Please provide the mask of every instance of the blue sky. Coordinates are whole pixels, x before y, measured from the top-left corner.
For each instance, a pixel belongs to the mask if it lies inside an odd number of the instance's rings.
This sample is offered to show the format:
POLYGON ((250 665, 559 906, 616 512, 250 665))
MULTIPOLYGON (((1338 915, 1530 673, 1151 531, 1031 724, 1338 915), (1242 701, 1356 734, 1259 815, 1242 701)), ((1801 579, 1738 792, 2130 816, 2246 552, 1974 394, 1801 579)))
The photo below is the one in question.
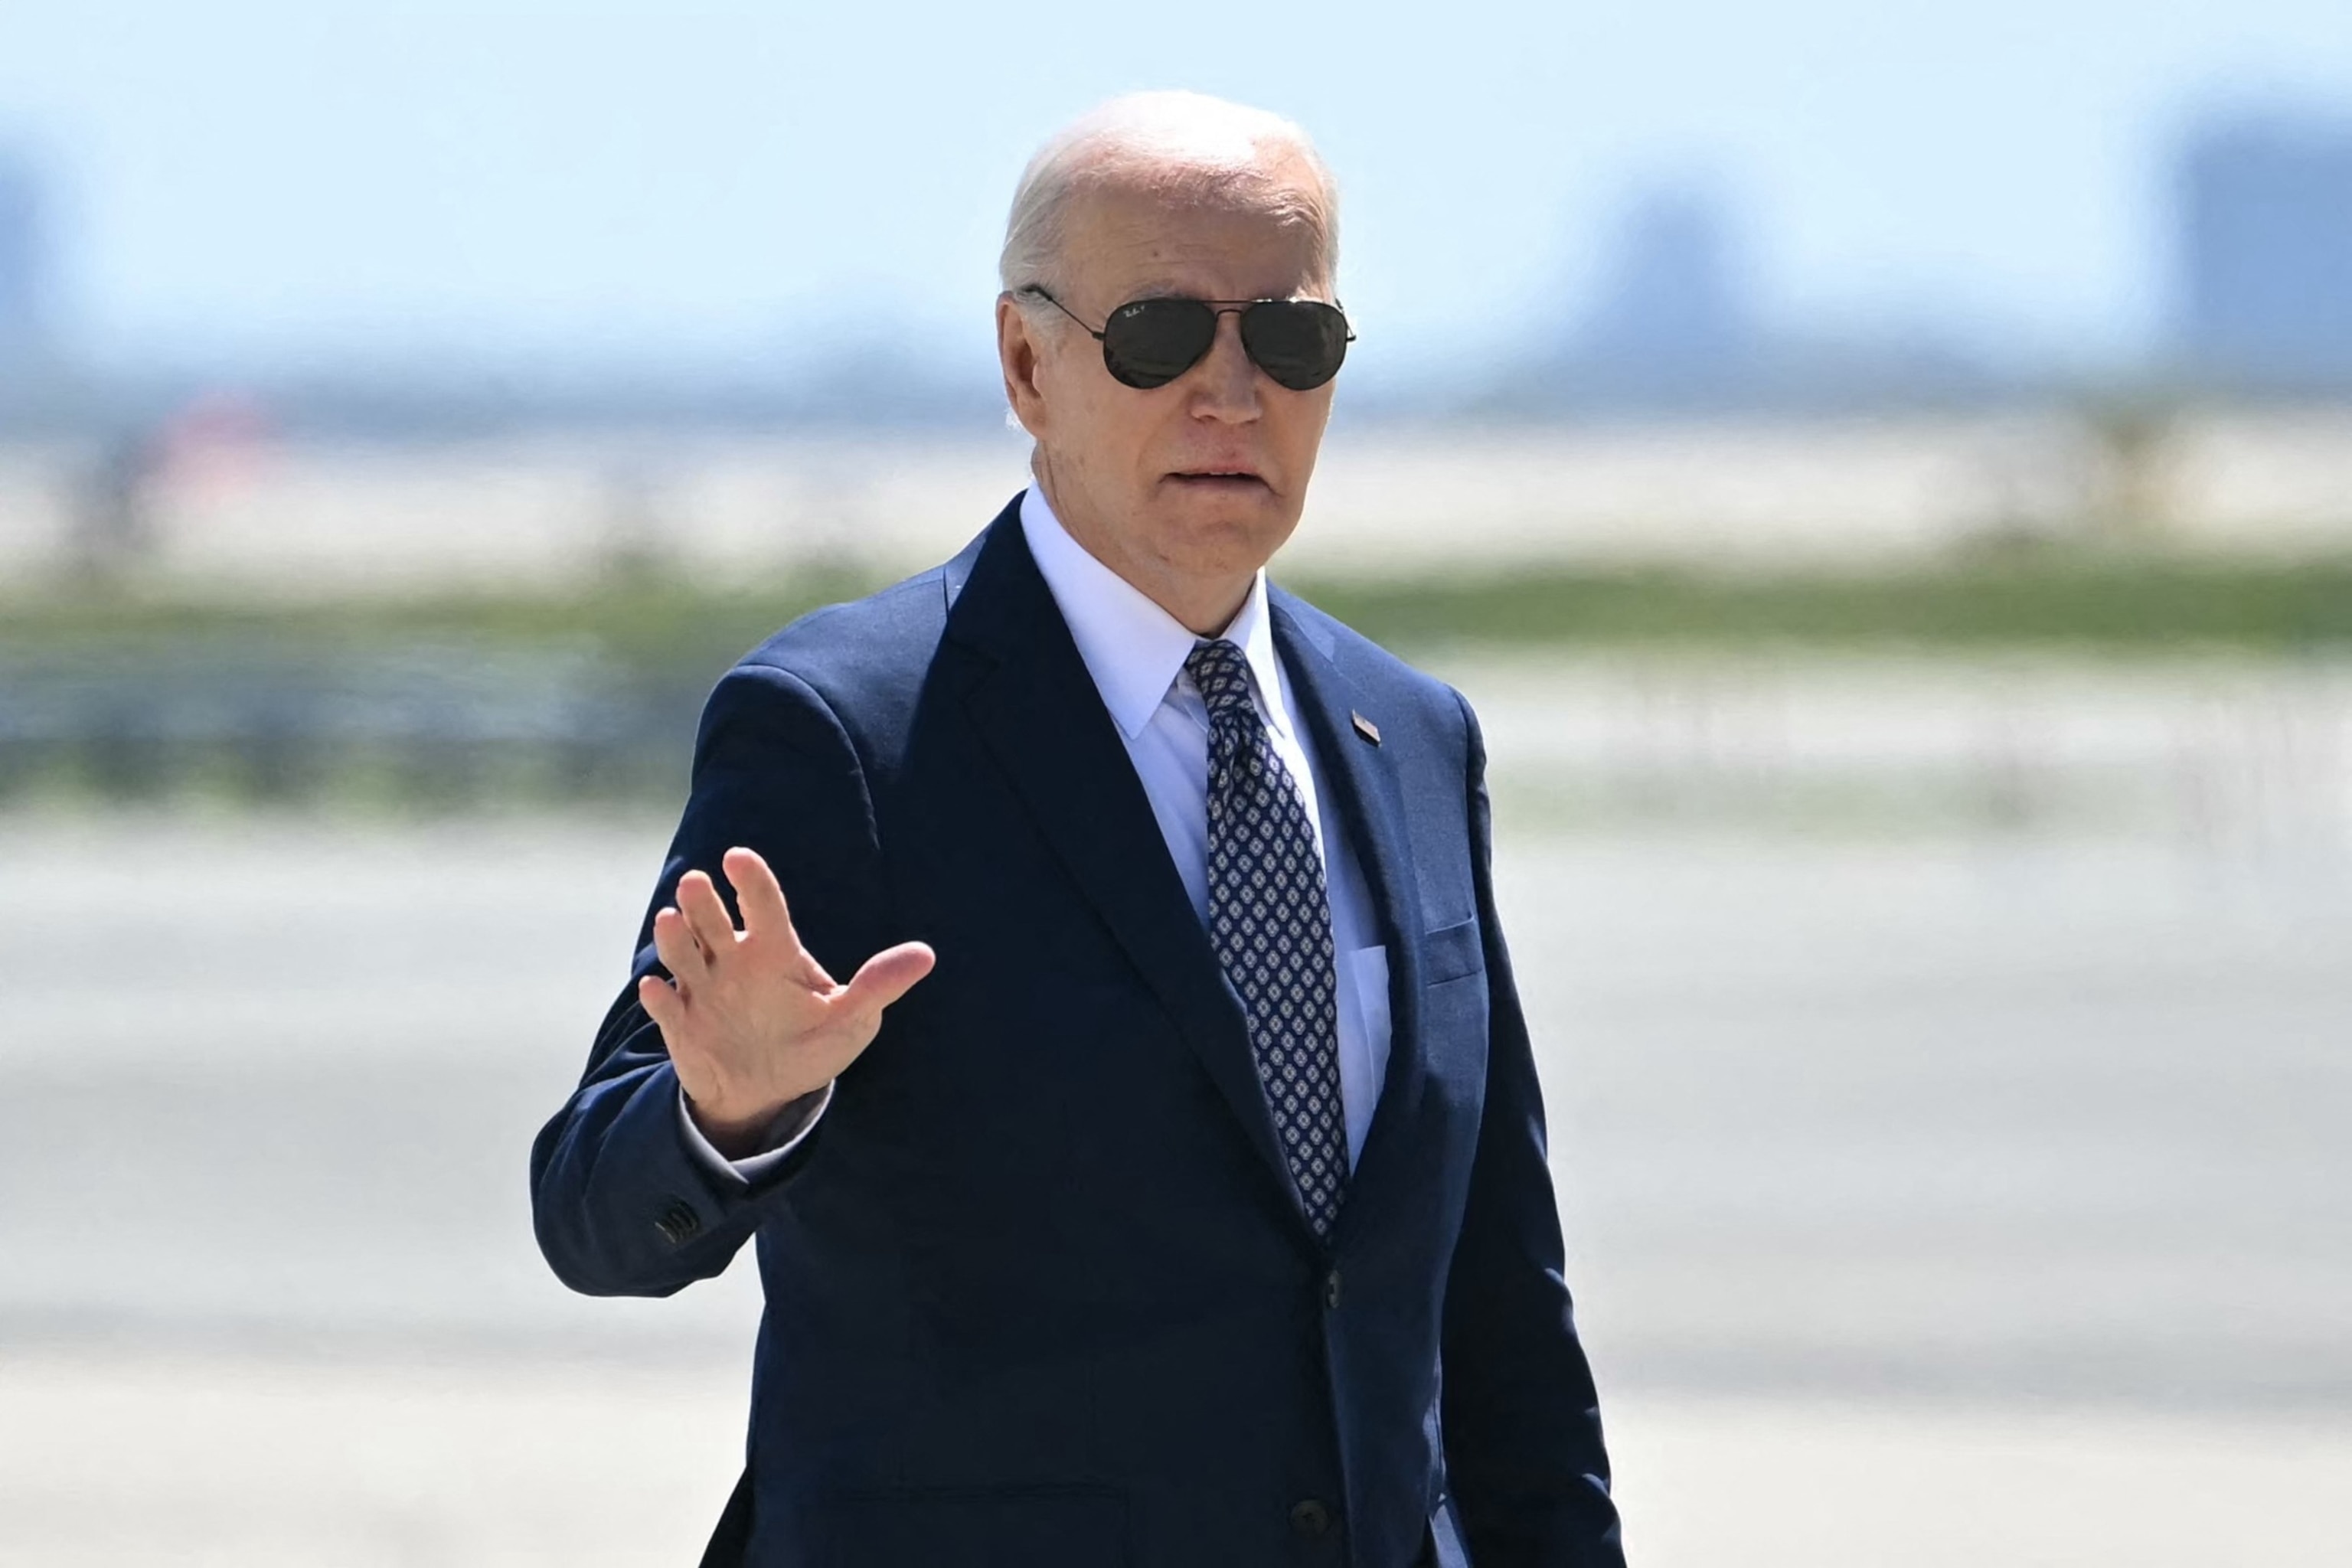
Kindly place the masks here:
POLYGON ((766 5, 213 0, 202 6, 0 0, 0 142, 32 148, 58 182, 73 336, 93 353, 256 361, 428 354, 754 363, 814 341, 915 329, 951 353, 985 355, 994 244, 1010 184, 1037 140, 1089 102, 1139 86, 1192 86, 1290 112, 1318 135, 1346 192, 1344 297, 1366 330, 1365 356, 1437 374, 1555 330, 1576 310, 1611 216, 1644 182, 1694 180, 1724 192, 1753 251, 1757 291, 1775 318, 1829 330, 1917 321, 2021 352, 2101 354, 2146 342, 2165 308, 2166 163, 2185 126, 2214 107, 2280 103, 2352 113, 2352 5, 2336 0, 1995 0, 1927 5, 1884 0, 1659 0, 1614 5, 1283 5, 1157 12, 1122 5, 766 5))

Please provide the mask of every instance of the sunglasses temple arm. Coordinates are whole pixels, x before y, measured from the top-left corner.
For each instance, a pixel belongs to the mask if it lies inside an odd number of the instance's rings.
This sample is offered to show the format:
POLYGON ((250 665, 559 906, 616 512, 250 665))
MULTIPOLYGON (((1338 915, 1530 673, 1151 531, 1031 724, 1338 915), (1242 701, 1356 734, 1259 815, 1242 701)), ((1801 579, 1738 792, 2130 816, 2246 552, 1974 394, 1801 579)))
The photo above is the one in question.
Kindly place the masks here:
POLYGON ((1105 332, 1091 328, 1057 299, 1041 286, 1029 285, 1015 292, 1032 294, 1044 300, 1087 331, 1095 341, 1101 342, 1105 337, 1105 332))

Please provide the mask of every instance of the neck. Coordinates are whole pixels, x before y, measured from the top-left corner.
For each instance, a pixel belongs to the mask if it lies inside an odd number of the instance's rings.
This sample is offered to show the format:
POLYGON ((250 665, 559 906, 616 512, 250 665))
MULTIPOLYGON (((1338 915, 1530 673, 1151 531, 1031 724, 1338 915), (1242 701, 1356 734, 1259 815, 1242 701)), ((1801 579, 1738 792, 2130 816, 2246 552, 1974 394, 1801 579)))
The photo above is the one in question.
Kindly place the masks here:
POLYGON ((1238 615, 1255 584, 1255 571, 1241 574, 1182 573, 1160 563, 1121 550, 1114 531, 1098 526, 1087 514, 1066 510, 1063 500, 1041 464, 1036 478, 1049 507, 1066 531, 1094 558, 1142 594, 1195 636, 1213 638, 1221 635, 1238 615))

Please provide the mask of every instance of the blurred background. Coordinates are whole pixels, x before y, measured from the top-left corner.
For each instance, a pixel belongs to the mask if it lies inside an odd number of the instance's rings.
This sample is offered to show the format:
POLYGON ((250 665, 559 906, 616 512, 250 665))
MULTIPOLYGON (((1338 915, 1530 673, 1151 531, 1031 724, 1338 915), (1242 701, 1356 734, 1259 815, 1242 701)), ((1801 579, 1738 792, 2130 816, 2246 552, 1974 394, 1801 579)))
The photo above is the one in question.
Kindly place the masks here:
POLYGON ((1289 112, 1317 134, 1347 193, 1342 295, 1360 331, 1305 525, 1276 574, 1470 692, 1493 743, 1505 910, 1538 1028, 1580 1317, 1601 1375, 1635 1561, 1646 1565, 2337 1564, 2352 1560, 2352 12, 2336 0, 1982 0, 1979 5, 1292 5, 1228 20, 1048 4, 998 16, 962 6, 92 1, 0 10, 0 1558, 43 1564, 630 1563, 689 1561, 734 1476, 758 1288, 746 1268, 665 1303, 568 1298, 528 1235, 526 1146, 575 1078, 658 867, 700 698, 732 657, 792 615, 943 558, 1024 483, 1024 442, 1004 427, 988 324, 1003 206, 1034 145, 1114 91, 1184 85, 1289 112))

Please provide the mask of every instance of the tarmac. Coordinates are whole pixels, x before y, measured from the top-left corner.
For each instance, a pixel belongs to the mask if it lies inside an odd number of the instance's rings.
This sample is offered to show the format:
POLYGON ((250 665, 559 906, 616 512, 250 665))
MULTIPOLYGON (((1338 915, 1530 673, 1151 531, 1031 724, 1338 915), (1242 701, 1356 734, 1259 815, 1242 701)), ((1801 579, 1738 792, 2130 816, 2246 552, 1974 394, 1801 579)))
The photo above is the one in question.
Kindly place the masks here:
MULTIPOLYGON (((2337 840, 2221 845, 2127 832, 1602 830, 1514 821, 1507 792, 1500 896, 1540 1053, 1582 1331, 1599 1373, 1633 1560, 1646 1568, 1933 1568, 1937 1564, 2334 1567, 2352 1558, 2352 849, 2337 840)), ((594 1564, 691 1561, 737 1466, 756 1290, 745 1268, 666 1302, 592 1300, 565 1294, 532 1247, 523 1172, 530 1136, 564 1096, 624 967, 668 826, 651 819, 482 818, 430 825, 194 817, 0 816, 0 1563, 35 1564, 594 1564)))

